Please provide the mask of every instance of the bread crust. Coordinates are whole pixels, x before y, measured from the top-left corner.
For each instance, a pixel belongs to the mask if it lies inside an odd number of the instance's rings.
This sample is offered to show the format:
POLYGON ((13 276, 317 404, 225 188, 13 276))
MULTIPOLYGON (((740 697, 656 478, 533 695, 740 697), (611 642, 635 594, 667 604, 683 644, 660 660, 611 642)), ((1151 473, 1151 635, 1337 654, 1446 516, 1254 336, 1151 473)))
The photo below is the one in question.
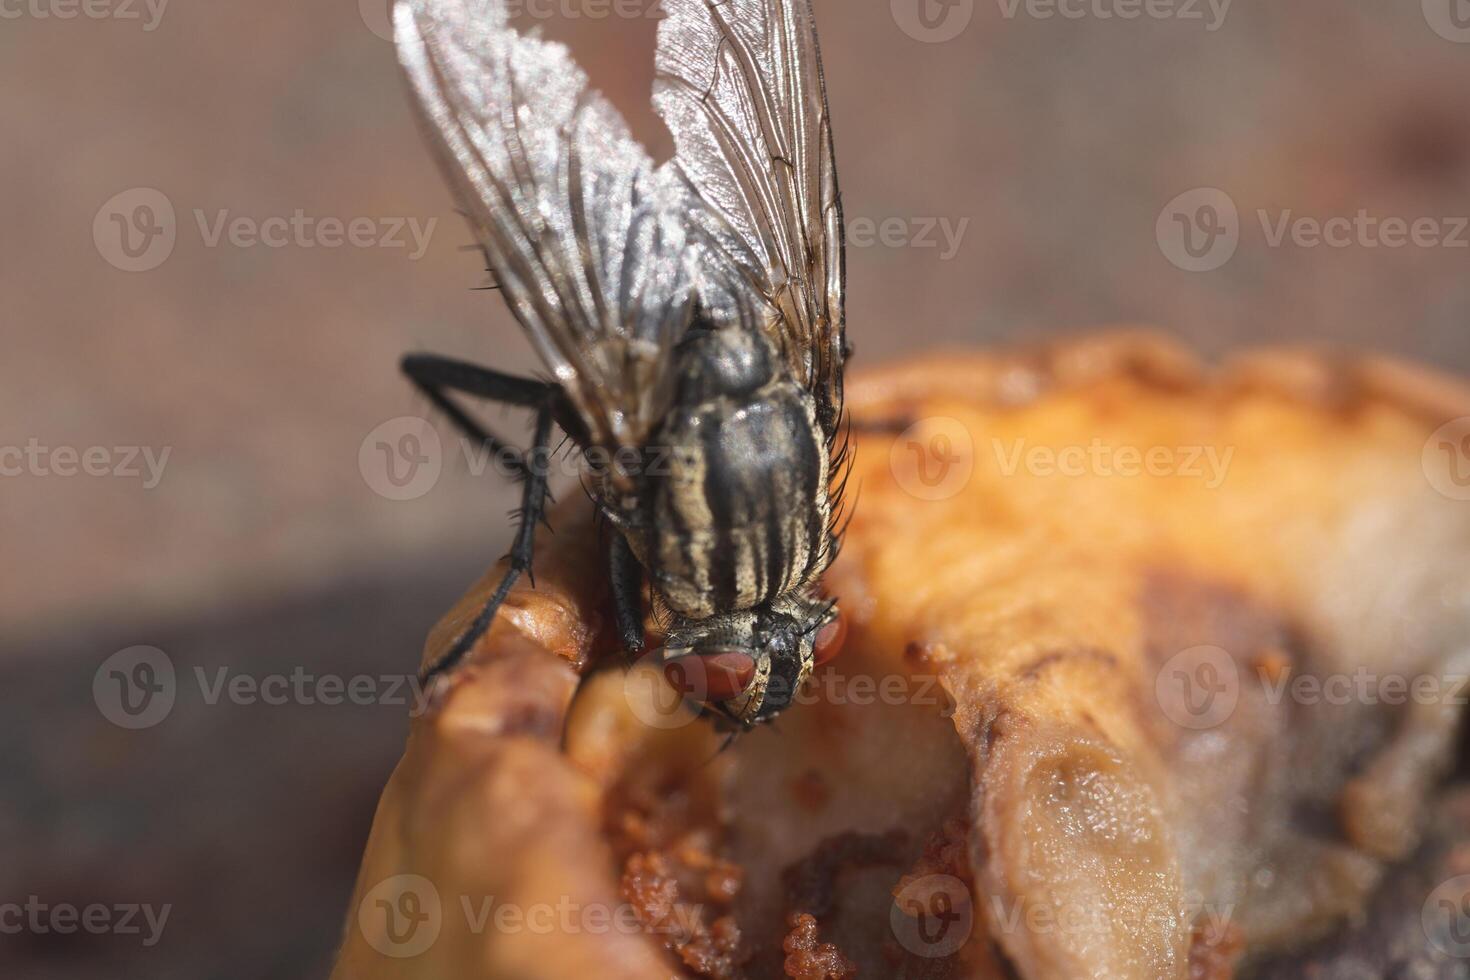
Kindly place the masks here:
MULTIPOLYGON (((1138 977, 1228 976, 1239 949, 1259 958, 1326 931, 1359 911, 1386 867, 1415 846, 1432 785, 1449 760, 1457 710, 1301 703, 1278 679, 1356 672, 1448 677, 1470 628, 1470 572, 1470 508, 1435 491, 1425 473, 1425 442, 1439 425, 1470 414, 1470 389, 1452 378, 1383 358, 1285 349, 1247 353, 1212 368, 1162 334, 1131 329, 1004 352, 940 354, 853 374, 848 387, 861 489, 844 550, 826 583, 850 620, 848 647, 807 702, 724 753, 707 725, 648 725, 610 641, 599 534, 581 499, 562 505, 537 557, 535 590, 526 583, 415 731, 381 804, 353 909, 385 878, 409 868, 436 868, 441 893, 494 896, 521 906, 556 900, 613 908, 629 903, 628 864, 676 854, 666 876, 701 908, 691 934, 469 932, 454 914, 425 960, 383 957, 350 921, 337 977, 447 976, 429 967, 473 963, 488 977, 782 975, 782 938, 800 922, 804 963, 828 942, 825 962, 855 961, 866 975, 907 975, 940 961, 947 976, 1138 977), (940 854, 969 895, 967 941, 937 962, 903 942, 902 893, 940 854), (820 911, 782 875, 849 833, 892 840, 887 853, 829 873, 840 900, 820 911), (1203 727, 1182 713, 1168 680, 1179 664, 1227 671, 1232 709, 1203 727), (741 869, 739 887, 690 885, 690 868, 715 859, 741 869), (659 808, 655 786, 689 803, 676 815, 659 808), (936 491, 940 463, 969 473, 936 491), (1309 828, 1293 817, 1306 805, 1319 815, 1309 828), (690 966, 694 942, 711 957, 690 966), (859 699, 857 677, 876 692, 859 699)), ((495 582, 493 570, 430 635, 423 663, 441 651, 495 582)))

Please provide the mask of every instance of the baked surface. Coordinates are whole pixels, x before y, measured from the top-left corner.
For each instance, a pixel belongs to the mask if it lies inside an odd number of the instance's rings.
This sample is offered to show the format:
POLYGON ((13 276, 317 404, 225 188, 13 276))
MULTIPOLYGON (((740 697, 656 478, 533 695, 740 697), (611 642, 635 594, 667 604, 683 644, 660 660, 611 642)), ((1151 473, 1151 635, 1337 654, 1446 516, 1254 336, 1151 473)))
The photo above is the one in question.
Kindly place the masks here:
MULTIPOLYGON (((466 670, 417 728, 381 804, 353 909, 380 882, 411 868, 432 881, 445 904, 442 933, 422 956, 385 958, 350 927, 338 977, 428 977, 473 966, 485 977, 817 976, 855 964, 864 976, 1080 977, 1225 977, 1326 934, 1360 912, 1387 870, 1417 847, 1437 781, 1452 761, 1470 618, 1470 507, 1436 469, 1435 430, 1470 413, 1470 393, 1452 380, 1383 360, 1293 351, 1260 352, 1212 369, 1157 334, 1127 331, 1012 352, 942 355, 854 374, 848 393, 857 446, 853 523, 828 584, 849 618, 848 648, 779 724, 722 747, 708 727, 659 708, 656 691, 611 652, 599 540, 584 499, 568 499, 541 546, 534 590, 522 585, 466 670), (677 929, 473 930, 456 908, 465 894, 516 906, 631 907, 645 924, 676 922, 677 929), (1388 704, 1383 681, 1434 682, 1437 695, 1388 704), (938 944, 917 919, 937 908, 953 917, 938 944), (1345 698, 1299 685, 1341 677, 1345 698)), ((444 646, 497 577, 493 571, 431 635, 425 657, 444 646)))

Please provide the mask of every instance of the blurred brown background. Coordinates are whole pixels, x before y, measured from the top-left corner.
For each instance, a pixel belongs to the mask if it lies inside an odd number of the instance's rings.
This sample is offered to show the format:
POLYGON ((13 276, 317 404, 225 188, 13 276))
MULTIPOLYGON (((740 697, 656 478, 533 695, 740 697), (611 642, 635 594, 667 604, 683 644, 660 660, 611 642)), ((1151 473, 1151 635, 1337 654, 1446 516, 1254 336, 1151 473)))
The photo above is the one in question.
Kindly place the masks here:
MULTIPOLYGON (((478 292, 480 262, 417 133, 387 40, 384 0, 255 1, 27 0, 0 6, 0 90, 6 206, 0 256, 5 344, 0 360, 0 686, 3 690, 0 903, 44 906, 169 907, 164 928, 61 931, 47 914, 18 930, 0 907, 0 972, 23 977, 306 977, 325 973, 374 801, 407 727, 395 682, 413 669, 423 631, 505 544, 509 490, 431 430, 393 419, 427 412, 394 370, 402 351, 427 348, 526 373, 537 366, 495 293, 478 292), (295 677, 319 695, 321 678, 367 678, 354 704, 291 693, 270 705, 249 687, 295 677), (167 689, 143 714, 119 713, 122 678, 167 689)), ((1117 322, 1164 324, 1209 353, 1258 342, 1327 342, 1377 348, 1470 372, 1470 0, 1176 0, 817 0, 850 234, 850 324, 861 364, 935 346, 983 344, 1117 322), (1315 243, 1305 220, 1349 219, 1332 243, 1315 243)), ((524 0, 525 20, 567 40, 646 142, 664 152, 668 141, 649 111, 654 0, 524 0)))

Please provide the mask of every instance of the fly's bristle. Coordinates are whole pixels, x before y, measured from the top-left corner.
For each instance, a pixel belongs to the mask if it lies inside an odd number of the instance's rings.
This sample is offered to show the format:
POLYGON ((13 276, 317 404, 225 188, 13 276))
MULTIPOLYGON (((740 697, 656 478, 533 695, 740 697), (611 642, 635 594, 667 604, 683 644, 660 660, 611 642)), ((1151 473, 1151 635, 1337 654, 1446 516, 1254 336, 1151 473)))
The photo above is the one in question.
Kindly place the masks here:
POLYGON ((836 444, 840 435, 844 446, 850 442, 853 429, 853 423, 851 414, 843 410, 839 416, 837 423, 829 434, 827 440, 829 448, 836 444))
POLYGON ((847 509, 845 502, 846 491, 854 472, 855 458, 850 457, 844 460, 835 483, 829 490, 829 496, 832 506, 833 521, 847 509))
POLYGON ((813 617, 803 631, 803 636, 809 636, 815 633, 824 625, 831 614, 837 607, 838 599, 830 599, 813 617))
MULTIPOLYGON (((599 505, 599 499, 592 486, 589 485, 586 472, 579 474, 579 482, 583 490, 589 501, 595 505, 599 505)), ((601 506, 594 506, 599 522, 604 522, 607 520, 605 512, 601 506)))
POLYGON ((857 505, 861 495, 861 482, 859 482, 850 506, 845 503, 840 509, 841 527, 837 529, 836 524, 840 513, 834 513, 834 518, 829 530, 830 539, 835 541, 833 559, 840 550, 857 511, 857 505))

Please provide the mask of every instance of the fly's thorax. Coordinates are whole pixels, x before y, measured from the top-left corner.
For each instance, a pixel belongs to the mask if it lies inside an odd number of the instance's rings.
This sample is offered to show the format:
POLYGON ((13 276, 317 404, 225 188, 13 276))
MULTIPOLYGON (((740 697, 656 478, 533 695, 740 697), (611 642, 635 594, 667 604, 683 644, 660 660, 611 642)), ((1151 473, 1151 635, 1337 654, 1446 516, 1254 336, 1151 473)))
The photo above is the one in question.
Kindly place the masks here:
POLYGON ((681 381, 677 399, 656 439, 667 465, 651 470, 644 482, 643 540, 633 542, 662 598, 677 615, 698 619, 753 607, 813 583, 830 561, 829 451, 810 393, 794 381, 762 337, 734 331, 697 331, 679 348, 681 381))

